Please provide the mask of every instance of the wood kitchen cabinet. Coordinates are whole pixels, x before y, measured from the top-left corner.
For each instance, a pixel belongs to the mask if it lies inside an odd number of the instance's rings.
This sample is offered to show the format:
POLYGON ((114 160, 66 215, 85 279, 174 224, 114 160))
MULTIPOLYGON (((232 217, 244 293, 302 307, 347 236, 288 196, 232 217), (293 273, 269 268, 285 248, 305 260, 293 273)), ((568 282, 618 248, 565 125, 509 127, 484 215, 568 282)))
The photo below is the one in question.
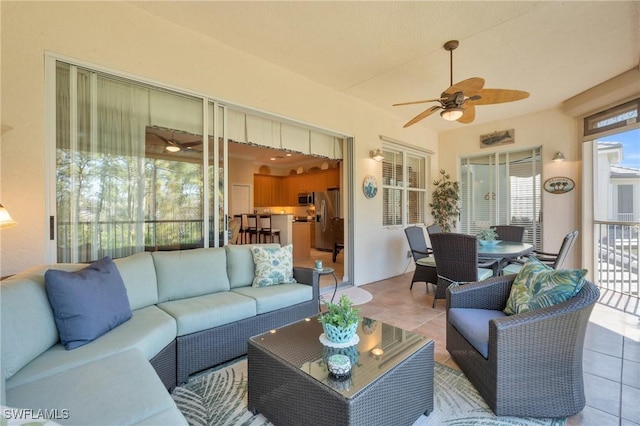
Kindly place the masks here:
POLYGON ((325 191, 329 188, 340 188, 340 176, 339 169, 335 168, 315 172, 284 176, 274 176, 270 175, 254 174, 254 207, 260 207, 283 206, 298 206, 298 194, 303 193, 325 191))

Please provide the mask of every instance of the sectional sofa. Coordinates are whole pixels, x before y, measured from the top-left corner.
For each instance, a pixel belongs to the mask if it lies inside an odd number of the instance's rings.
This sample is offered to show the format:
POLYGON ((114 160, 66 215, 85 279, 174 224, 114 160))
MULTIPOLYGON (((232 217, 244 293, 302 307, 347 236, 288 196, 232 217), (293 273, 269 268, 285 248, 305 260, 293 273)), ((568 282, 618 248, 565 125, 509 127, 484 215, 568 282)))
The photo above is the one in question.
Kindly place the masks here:
MULTIPOLYGON (((1 354, 2 406, 27 409, 17 415, 45 416, 61 424, 124 425, 187 424, 167 390, 187 380, 189 375, 246 354, 248 337, 318 313, 318 273, 310 268, 292 268, 296 282, 263 287, 252 287, 255 266, 249 244, 227 247, 167 252, 144 252, 113 261, 123 281, 131 311, 130 318, 90 342, 69 350, 61 343, 57 320, 45 287, 45 273, 50 269, 74 272, 87 268, 86 264, 60 264, 34 267, 0 282, 1 354)), ((14 416, 14 412, 3 409, 3 415, 14 416)))

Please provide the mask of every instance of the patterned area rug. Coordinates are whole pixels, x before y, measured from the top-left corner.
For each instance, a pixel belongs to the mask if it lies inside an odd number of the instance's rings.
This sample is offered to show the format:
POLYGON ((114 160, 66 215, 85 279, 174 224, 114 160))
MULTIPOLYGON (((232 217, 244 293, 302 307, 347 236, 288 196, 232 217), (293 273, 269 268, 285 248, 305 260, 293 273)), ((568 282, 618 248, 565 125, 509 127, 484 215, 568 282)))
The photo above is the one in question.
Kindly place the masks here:
MULTIPOLYGON (((193 378, 182 387, 177 387, 171 395, 191 426, 235 425, 244 426, 272 425, 263 415, 253 415, 247 409, 247 363, 246 358, 214 371, 193 378)), ((534 426, 543 425, 562 426, 566 424, 566 419, 545 419, 502 417, 495 416, 471 384, 461 372, 436 363, 434 385, 434 411, 428 416, 421 416, 413 426, 433 426, 437 425, 466 426, 472 425, 495 426, 534 426)))

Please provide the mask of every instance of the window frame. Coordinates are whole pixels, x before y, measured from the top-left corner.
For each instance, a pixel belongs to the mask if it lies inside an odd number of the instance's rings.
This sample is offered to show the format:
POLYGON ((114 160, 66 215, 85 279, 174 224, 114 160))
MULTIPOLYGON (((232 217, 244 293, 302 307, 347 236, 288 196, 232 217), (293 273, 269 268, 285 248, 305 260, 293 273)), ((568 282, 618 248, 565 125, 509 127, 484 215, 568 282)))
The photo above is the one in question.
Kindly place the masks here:
POLYGON ((430 154, 411 149, 402 145, 391 143, 385 143, 382 147, 384 157, 382 171, 382 227, 388 228, 404 227, 426 223, 430 189, 430 154), (417 186, 411 184, 409 173, 411 159, 417 159, 422 170, 422 176, 417 177, 419 182, 417 186), (418 194, 419 201, 415 204, 415 212, 411 212, 411 194, 418 194), (392 201, 385 201, 392 191, 398 193, 399 197, 395 196, 392 201), (400 168, 401 173, 397 173, 386 175, 385 171, 400 168), (390 161, 391 155, 400 157, 401 161, 390 161), (399 204, 391 208, 390 203, 397 204, 399 199, 399 204), (415 216, 415 221, 409 220, 415 216), (398 209, 400 212, 391 212, 398 209))

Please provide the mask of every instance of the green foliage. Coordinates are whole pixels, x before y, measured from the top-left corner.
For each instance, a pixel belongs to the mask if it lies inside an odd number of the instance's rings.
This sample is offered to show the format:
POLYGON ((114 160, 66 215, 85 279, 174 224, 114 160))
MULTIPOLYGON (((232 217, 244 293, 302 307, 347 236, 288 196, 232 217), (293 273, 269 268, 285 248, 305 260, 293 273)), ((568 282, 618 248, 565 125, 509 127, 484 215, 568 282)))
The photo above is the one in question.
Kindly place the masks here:
POLYGON ((487 229, 483 229, 476 235, 478 239, 488 241, 492 241, 497 239, 498 235, 494 229, 488 228, 487 229))
POLYGON ((318 319, 322 324, 330 324, 339 327, 347 327, 351 326, 359 321, 359 309, 354 307, 352 302, 348 298, 347 296, 343 294, 338 302, 338 303, 325 302, 324 304, 327 308, 327 312, 319 316, 318 319))
POLYGON ((434 190, 432 194, 432 201, 429 205, 434 221, 442 228, 443 232, 451 232, 455 227, 460 213, 460 209, 458 205, 460 194, 459 185, 457 181, 451 181, 450 176, 442 168, 440 171, 441 176, 439 180, 434 181, 434 190))

